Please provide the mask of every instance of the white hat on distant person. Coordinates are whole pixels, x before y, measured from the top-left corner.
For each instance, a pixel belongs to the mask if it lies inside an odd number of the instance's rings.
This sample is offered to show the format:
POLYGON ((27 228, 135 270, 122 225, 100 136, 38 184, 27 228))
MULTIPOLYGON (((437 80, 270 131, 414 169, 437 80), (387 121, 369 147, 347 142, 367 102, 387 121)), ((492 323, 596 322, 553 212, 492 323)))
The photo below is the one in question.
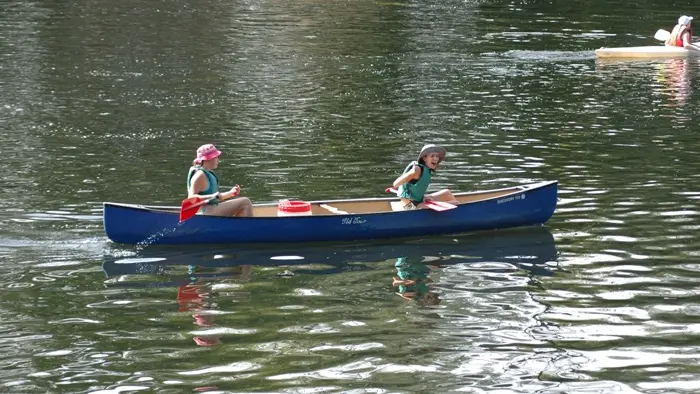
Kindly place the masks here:
POLYGON ((689 25, 691 22, 693 18, 694 17, 683 15, 678 20, 678 24, 683 25, 689 25))

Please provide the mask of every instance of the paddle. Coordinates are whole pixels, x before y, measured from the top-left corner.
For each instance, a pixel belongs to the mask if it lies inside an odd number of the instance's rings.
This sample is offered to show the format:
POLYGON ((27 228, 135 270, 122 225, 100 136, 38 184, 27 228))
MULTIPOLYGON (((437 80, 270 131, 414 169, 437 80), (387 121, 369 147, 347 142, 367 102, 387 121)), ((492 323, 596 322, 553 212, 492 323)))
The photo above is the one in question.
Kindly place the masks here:
MULTIPOLYGON (((438 201, 427 199, 426 198, 423 202, 427 207, 436 211, 444 211, 453 209, 457 208, 457 206, 446 202, 438 201)), ((398 190, 392 187, 388 187, 384 192, 397 194, 398 190)))
POLYGON ((668 31, 663 29, 659 29, 654 36, 654 38, 660 41, 664 41, 664 42, 670 37, 671 33, 668 31))
MULTIPOLYGON (((208 199, 204 199, 195 196, 190 198, 184 199, 181 204, 180 217, 179 221, 182 222, 196 215, 200 206, 213 202, 218 199, 215 197, 208 199)), ((238 195, 240 188, 238 184, 234 187, 238 189, 232 192, 221 193, 221 200, 222 201, 235 196, 238 195)))

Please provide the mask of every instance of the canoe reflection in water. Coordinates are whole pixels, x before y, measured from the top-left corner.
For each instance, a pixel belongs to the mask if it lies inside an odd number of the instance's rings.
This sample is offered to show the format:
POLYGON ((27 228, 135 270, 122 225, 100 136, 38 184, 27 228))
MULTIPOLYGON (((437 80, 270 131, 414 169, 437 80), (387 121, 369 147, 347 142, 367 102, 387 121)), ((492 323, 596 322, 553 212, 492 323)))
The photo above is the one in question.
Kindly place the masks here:
MULTIPOLYGON (((395 299, 397 303, 429 307, 443 303, 455 284, 441 281, 447 270, 459 270, 459 266, 475 264, 497 265, 505 270, 522 270, 529 276, 551 276, 558 257, 553 236, 545 226, 519 229, 492 231, 445 237, 429 237, 389 243, 373 242, 330 244, 292 248, 287 246, 261 248, 233 246, 181 247, 151 247, 133 250, 130 258, 123 258, 131 250, 117 249, 104 255, 103 269, 107 277, 106 286, 136 288, 136 292, 148 292, 150 288, 177 287, 178 310, 189 314, 196 327, 189 334, 199 346, 216 346, 231 335, 231 310, 217 305, 222 302, 230 303, 226 297, 248 297, 250 302, 233 301, 243 310, 262 303, 273 308, 278 303, 283 307, 288 296, 300 288, 321 293, 335 301, 342 299, 368 284, 378 291, 367 293, 367 300, 372 300, 375 295, 395 299), (337 276, 329 281, 321 276, 337 276)), ((119 298, 125 293, 116 293, 119 298)))
MULTIPOLYGON (((557 252, 551 232, 544 226, 504 230, 489 231, 451 236, 436 236, 388 241, 318 244, 295 248, 288 245, 260 247, 255 245, 182 247, 178 246, 152 246, 140 249, 129 246, 118 248, 103 255, 103 269, 111 285, 129 287, 166 287, 189 283, 189 277, 170 282, 153 281, 149 275, 168 276, 179 267, 198 266, 202 268, 225 267, 248 265, 255 267, 282 267, 292 269, 291 273, 324 275, 352 271, 377 269, 367 264, 399 259, 441 259, 441 264, 479 263, 487 261, 502 261, 534 272, 540 275, 549 275, 548 270, 543 268, 543 264, 557 260, 557 252), (123 256, 129 253, 135 254, 127 258, 123 256)), ((227 277, 229 270, 215 271, 195 275, 205 278, 227 277)))

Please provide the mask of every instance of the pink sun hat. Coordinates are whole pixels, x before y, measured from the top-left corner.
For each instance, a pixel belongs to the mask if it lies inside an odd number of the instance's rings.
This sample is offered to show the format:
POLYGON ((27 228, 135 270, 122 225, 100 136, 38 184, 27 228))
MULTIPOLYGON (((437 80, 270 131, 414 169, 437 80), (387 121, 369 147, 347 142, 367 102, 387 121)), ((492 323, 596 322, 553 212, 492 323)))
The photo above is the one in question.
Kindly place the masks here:
POLYGON ((197 154, 195 162, 200 162, 213 159, 219 156, 222 152, 216 148, 213 144, 207 144, 200 146, 197 150, 197 154))

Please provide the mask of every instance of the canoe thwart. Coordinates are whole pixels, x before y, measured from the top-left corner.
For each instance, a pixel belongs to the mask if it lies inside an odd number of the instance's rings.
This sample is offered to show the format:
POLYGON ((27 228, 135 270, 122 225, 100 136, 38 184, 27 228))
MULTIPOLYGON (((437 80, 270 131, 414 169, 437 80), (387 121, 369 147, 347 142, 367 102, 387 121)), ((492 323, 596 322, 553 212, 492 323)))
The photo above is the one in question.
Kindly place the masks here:
POLYGON ((348 212, 341 210, 335 207, 331 206, 327 204, 320 204, 319 206, 335 214, 341 214, 346 215, 349 213, 348 212))

